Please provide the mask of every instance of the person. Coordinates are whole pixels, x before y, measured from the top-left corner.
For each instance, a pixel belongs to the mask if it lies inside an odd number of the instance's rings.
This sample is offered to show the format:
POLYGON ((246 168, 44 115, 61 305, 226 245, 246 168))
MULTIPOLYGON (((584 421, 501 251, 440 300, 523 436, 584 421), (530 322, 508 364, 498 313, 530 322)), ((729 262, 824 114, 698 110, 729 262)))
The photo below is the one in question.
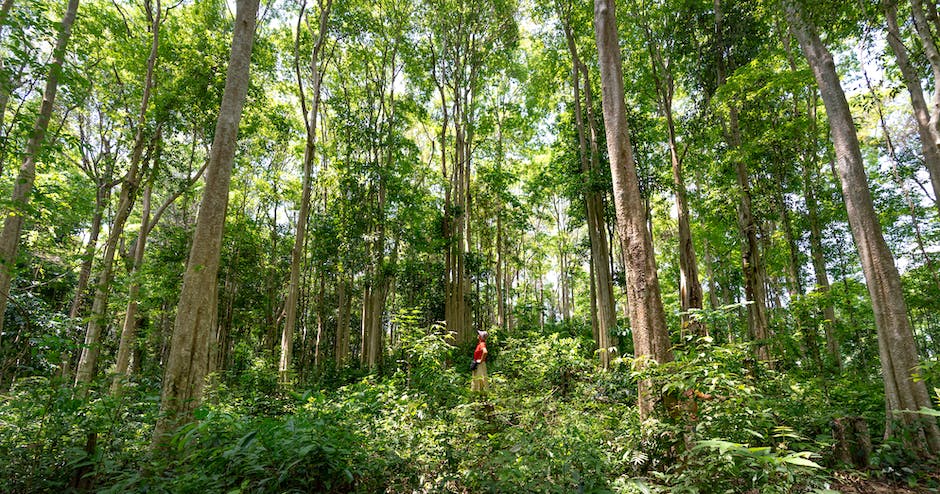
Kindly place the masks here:
POLYGON ((487 387, 486 372, 486 359, 488 352, 486 346, 486 341, 488 334, 486 331, 478 331, 478 343, 474 352, 473 361, 476 365, 472 372, 472 378, 471 391, 476 392, 481 392, 485 391, 487 387))

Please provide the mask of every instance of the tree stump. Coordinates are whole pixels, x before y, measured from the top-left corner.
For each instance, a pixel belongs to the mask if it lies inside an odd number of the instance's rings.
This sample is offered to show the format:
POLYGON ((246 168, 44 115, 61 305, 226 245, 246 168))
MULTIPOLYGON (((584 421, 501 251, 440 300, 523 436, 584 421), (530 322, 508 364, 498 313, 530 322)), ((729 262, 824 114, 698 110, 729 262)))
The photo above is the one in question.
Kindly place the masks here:
POLYGON ((858 469, 864 469, 868 468, 872 451, 872 446, 870 434, 866 421, 860 417, 841 417, 833 420, 832 427, 832 433, 834 441, 834 455, 836 460, 844 464, 851 465, 858 469))

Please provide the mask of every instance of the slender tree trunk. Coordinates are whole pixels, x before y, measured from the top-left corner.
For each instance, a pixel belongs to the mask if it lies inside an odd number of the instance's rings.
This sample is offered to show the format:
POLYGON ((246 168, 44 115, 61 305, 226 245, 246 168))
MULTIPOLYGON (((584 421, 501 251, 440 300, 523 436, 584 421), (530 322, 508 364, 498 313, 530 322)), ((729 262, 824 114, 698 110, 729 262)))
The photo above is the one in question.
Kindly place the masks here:
POLYGON ((70 307, 69 314, 70 319, 75 320, 80 316, 82 306, 86 297, 86 291, 90 277, 99 236, 106 206, 109 200, 111 185, 104 182, 110 182, 110 178, 102 178, 98 182, 94 212, 89 232, 89 238, 83 251, 81 267, 70 307))
MULTIPOLYGON (((82 261, 76 286, 69 312, 69 319, 76 325, 86 298, 86 292, 90 278, 105 210, 106 206, 109 201, 111 188, 110 179, 111 164, 105 177, 98 177, 97 182, 95 207, 89 232, 89 238, 82 253, 82 261)), ((61 378, 70 379, 72 358, 71 352, 67 351, 62 354, 61 378)))
POLYGON ((914 232, 916 244, 933 279, 935 285, 940 289, 940 277, 932 259, 927 252, 915 204, 905 180, 900 176, 898 169, 899 159, 886 121, 882 104, 868 75, 867 70, 863 69, 863 76, 869 91, 875 99, 875 109, 879 118, 880 126, 884 136, 886 148, 892 162, 892 172, 897 186, 901 189, 911 217, 912 228, 914 232))
POLYGON ((316 302, 316 337, 313 356, 314 360, 314 368, 319 370, 322 363, 322 356, 321 351, 325 328, 324 314, 325 274, 323 269, 318 269, 318 286, 316 302))
POLYGON ((192 413, 201 402, 216 319, 217 281, 221 244, 239 124, 248 88, 250 62, 259 0, 238 0, 231 53, 219 115, 209 159, 205 189, 200 207, 190 255, 184 277, 163 385, 161 399, 161 414, 154 431, 154 448, 164 446, 168 433, 193 419, 192 413))
MULTIPOLYGON (((635 354, 639 358, 648 358, 660 363, 673 360, 669 336, 666 326, 651 237, 646 225, 645 211, 640 191, 626 118, 622 66, 614 3, 610 0, 594 0, 594 19, 602 86, 602 99, 608 151, 613 180, 614 200, 617 213, 617 224, 626 271, 635 354)), ((647 416, 652 410, 655 398, 650 394, 649 383, 640 383, 639 401, 641 416, 647 416)))
POLYGON ((682 312, 682 333, 687 329, 700 337, 706 334, 705 325, 695 321, 686 313, 691 309, 701 309, 703 305, 703 292, 699 278, 696 255, 692 238, 686 188, 682 169, 684 153, 679 152, 673 115, 674 80, 671 71, 671 63, 664 58, 661 50, 653 38, 651 28, 646 24, 647 41, 653 77, 658 95, 658 103, 660 112, 666 120, 667 135, 673 176, 673 182, 677 215, 679 243, 680 295, 680 305, 682 312))
POLYGON ((100 270, 95 289, 95 294, 87 327, 81 354, 76 372, 75 384, 90 383, 96 373, 97 361, 100 351, 100 341, 102 329, 108 325, 108 303, 113 275, 114 259, 127 220, 135 202, 139 183, 139 171, 140 155, 136 149, 132 156, 131 167, 123 183, 116 216, 113 220, 109 236, 106 241, 100 270))
POLYGON ((846 209, 872 302, 877 330, 884 382, 887 417, 886 435, 891 435, 898 413, 904 422, 918 429, 913 440, 918 449, 940 454, 940 431, 934 418, 920 418, 902 410, 915 411, 932 405, 924 382, 913 379, 912 374, 918 364, 918 358, 899 275, 892 255, 884 239, 879 221, 875 212, 852 116, 838 77, 832 56, 820 39, 816 28, 806 17, 800 4, 793 0, 783 0, 787 21, 798 40, 813 72, 827 109, 846 209))
POLYGON ((336 339, 335 343, 336 347, 334 352, 337 367, 343 366, 349 358, 349 330, 349 316, 351 301, 351 297, 349 294, 349 284, 344 273, 340 273, 338 277, 337 296, 336 339))
MULTIPOLYGON (((149 235, 161 218, 166 209, 200 178, 206 168, 205 164, 195 175, 191 177, 174 193, 169 196, 160 206, 155 213, 151 216, 152 180, 148 183, 144 193, 142 206, 140 230, 134 246, 133 258, 129 276, 131 280, 128 292, 128 298, 111 388, 111 394, 116 397, 120 395, 122 384, 131 374, 129 370, 129 360, 136 343, 136 336, 138 327, 137 314, 140 287, 139 274, 142 267, 149 235)), ((154 159, 154 168, 159 169, 160 165, 160 148, 162 140, 161 133, 158 129, 157 138, 157 150, 154 159)), ((220 324, 218 341, 225 343, 225 335, 220 324)), ((229 297, 229 301, 226 313, 230 319, 230 315, 233 297, 229 297)), ((220 365, 224 360, 224 351, 223 358, 213 361, 213 366, 220 365)))
POLYGON ((555 6, 563 23, 567 45, 572 62, 572 84, 574 108, 579 144, 579 154, 584 185, 584 198, 588 232, 590 242, 592 274, 591 280, 592 324, 595 342, 599 352, 601 368, 608 369, 610 360, 610 335, 616 326, 616 311, 611 272, 609 266, 610 255, 605 221, 603 215, 604 208, 601 192, 596 189, 593 178, 595 173, 601 173, 598 157, 592 93, 587 68, 580 59, 572 30, 570 18, 570 5, 563 6, 559 4, 555 6), (582 107, 581 87, 580 83, 582 75, 584 84, 584 107, 582 107))
POLYGON ((506 294, 507 288, 505 280, 506 276, 505 257, 505 250, 503 238, 503 223, 502 219, 503 211, 503 207, 501 203, 497 212, 496 225, 496 248, 497 252, 496 261, 496 269, 495 273, 496 279, 497 313, 497 326, 502 329, 506 329, 506 294))
POLYGON ((143 195, 140 231, 134 246, 133 263, 130 274, 131 280, 128 295, 128 299, 115 366, 115 371, 111 386, 111 395, 120 396, 123 380, 128 377, 128 368, 131 350, 136 338, 138 300, 140 288, 140 283, 136 278, 143 261, 151 211, 152 184, 148 184, 143 195))
MULTIPOLYGON (((589 234, 593 230, 592 249, 597 249, 592 251, 592 262, 596 263, 595 280, 598 309, 598 322, 605 320, 606 332, 599 329, 598 342, 599 348, 610 348, 610 334, 617 326, 616 303, 613 285, 613 260, 609 241, 610 235, 606 219, 605 192, 600 190, 592 190, 587 199, 590 209, 588 209, 588 222, 589 234)), ((607 173, 601 166, 597 135, 598 121, 594 112, 594 100, 592 87, 587 66, 579 61, 578 66, 582 76, 585 100, 586 118, 585 125, 589 142, 591 175, 607 173)), ((601 355, 602 367, 610 356, 605 350, 601 355)))
POLYGON ((77 14, 79 0, 69 0, 60 27, 49 68, 43 96, 38 115, 26 146, 23 158, 13 190, 9 208, 4 220, 2 232, 0 236, 0 335, 3 331, 4 316, 15 266, 21 231, 36 173, 36 160, 42 148, 55 101, 60 76, 72 27, 77 14))
MULTIPOLYGON (((908 90, 921 144, 921 147, 933 188, 935 203, 940 207, 940 147, 938 143, 939 137, 931 123, 931 115, 927 105, 921 84, 921 77, 911 62, 907 49, 902 40, 897 18, 897 0, 882 0, 882 6, 885 13, 887 32, 887 42, 894 54, 905 84, 908 90)), ((935 101, 939 97, 935 94, 935 101)))
MULTIPOLYGON (((816 198, 816 165, 818 146, 817 141, 818 135, 816 122, 817 118, 816 109, 818 99, 815 87, 809 87, 805 101, 808 136, 802 148, 801 167, 804 197, 807 209, 807 218, 809 225, 810 254, 813 266, 817 290, 824 294, 823 319, 823 327, 826 340, 827 352, 838 370, 842 370, 841 352, 839 342, 834 333, 833 327, 836 321, 834 305, 830 293, 830 285, 826 268, 818 210, 818 202, 816 198)), ((791 47, 792 40, 791 35, 785 27, 777 27, 781 34, 784 48, 791 72, 798 73, 798 68, 791 47)), ((794 115, 796 119, 801 115, 800 100, 794 95, 794 115)))
MULTIPOLYGON (((151 28, 152 38, 146 73, 143 83, 143 92, 135 132, 134 142, 130 159, 130 167, 122 183, 118 207, 106 245, 94 299, 79 363, 76 372, 76 384, 89 382, 94 378, 100 349, 100 335, 103 327, 107 325, 107 309, 112 279, 114 254, 123 232, 125 224, 133 208, 138 193, 145 142, 146 115, 154 82, 154 71, 158 54, 161 17, 160 1, 156 0, 156 15, 150 15, 152 22, 151 28)), ((115 386, 113 393, 119 391, 115 386)))
MULTIPOLYGON (((5 113, 10 95, 13 89, 15 77, 11 74, 9 78, 5 77, 0 77, 0 138, 6 141, 7 137, 4 131, 5 113)), ((0 44, 4 44, 6 36, 6 27, 8 15, 12 7, 13 0, 4 0, 0 6, 0 44)), ((5 153, 0 153, 0 175, 4 170, 5 153)), ((3 72, 5 68, 5 61, 1 53, 0 55, 0 72, 3 72)))
MULTIPOLYGON (((760 253, 760 243, 757 235, 759 230, 753 215, 750 179, 746 162, 739 158, 734 163, 736 177, 741 196, 737 216, 739 228, 744 242, 742 246, 742 264, 745 286, 745 295, 748 303, 747 310, 748 328, 751 340, 757 343, 755 350, 756 356, 763 361, 770 361, 770 352, 768 346, 770 335, 767 315, 765 281, 762 275, 763 263, 760 253)), ((718 69, 718 84, 722 85, 726 83, 724 49, 721 37, 723 18, 720 0, 714 0, 715 29, 718 39, 719 52, 717 61, 718 69)), ((732 102, 730 107, 726 139, 730 147, 739 149, 742 145, 736 103, 732 102)))
POLYGON ((287 298, 285 304, 285 323, 281 337, 281 351, 279 363, 279 382, 283 385, 288 384, 293 350, 293 341, 297 316, 297 302, 300 290, 300 272, 306 236, 306 231, 310 207, 312 185, 313 163, 316 151, 316 132, 320 98, 320 90, 323 74, 320 64, 320 54, 326 35, 332 0, 320 0, 319 28, 310 59, 310 72, 313 78, 313 103, 308 112, 299 63, 299 38, 307 3, 303 3, 298 17, 297 30, 295 41, 295 69, 305 122, 306 134, 306 143, 303 161, 303 172, 302 195, 298 214, 291 260, 290 275, 287 298))
MULTIPOLYGON (((887 0, 885 7, 888 31, 888 41, 898 60, 898 64, 910 94, 919 131, 926 112, 929 116, 928 121, 930 136, 920 135, 923 142, 931 141, 934 146, 924 148, 925 160, 932 183, 936 204, 940 209, 940 84, 935 84, 932 100, 932 112, 927 111, 923 95, 918 96, 921 101, 916 102, 920 86, 920 78, 908 63, 902 62, 902 58, 907 58, 904 46, 895 35, 896 19, 896 0, 887 0)), ((934 82, 940 80, 940 50, 923 8, 922 0, 911 0, 912 13, 916 30, 921 41, 924 53, 930 64, 934 82)), ((932 13, 936 12, 936 6, 929 3, 932 13)), ((940 20, 934 16, 935 27, 940 20)))

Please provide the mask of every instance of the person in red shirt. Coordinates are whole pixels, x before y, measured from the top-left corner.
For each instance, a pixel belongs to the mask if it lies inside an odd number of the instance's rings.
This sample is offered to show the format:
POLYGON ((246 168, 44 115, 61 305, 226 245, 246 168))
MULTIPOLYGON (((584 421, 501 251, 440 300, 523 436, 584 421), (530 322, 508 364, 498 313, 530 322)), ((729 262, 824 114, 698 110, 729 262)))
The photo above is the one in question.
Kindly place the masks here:
POLYGON ((488 352, 486 346, 486 341, 488 334, 486 331, 478 331, 478 343, 474 352, 473 360, 476 365, 472 373, 472 378, 471 391, 476 392, 481 392, 485 391, 487 387, 486 372, 486 359, 488 352))

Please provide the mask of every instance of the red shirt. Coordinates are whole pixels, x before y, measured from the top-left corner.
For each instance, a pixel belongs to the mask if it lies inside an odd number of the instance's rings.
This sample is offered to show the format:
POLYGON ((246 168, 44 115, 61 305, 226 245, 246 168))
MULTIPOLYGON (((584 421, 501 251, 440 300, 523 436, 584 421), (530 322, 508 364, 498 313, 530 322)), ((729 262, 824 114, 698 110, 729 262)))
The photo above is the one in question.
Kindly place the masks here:
POLYGON ((475 349, 473 358, 478 361, 485 362, 487 353, 488 353, 486 347, 485 342, 480 341, 475 349))

